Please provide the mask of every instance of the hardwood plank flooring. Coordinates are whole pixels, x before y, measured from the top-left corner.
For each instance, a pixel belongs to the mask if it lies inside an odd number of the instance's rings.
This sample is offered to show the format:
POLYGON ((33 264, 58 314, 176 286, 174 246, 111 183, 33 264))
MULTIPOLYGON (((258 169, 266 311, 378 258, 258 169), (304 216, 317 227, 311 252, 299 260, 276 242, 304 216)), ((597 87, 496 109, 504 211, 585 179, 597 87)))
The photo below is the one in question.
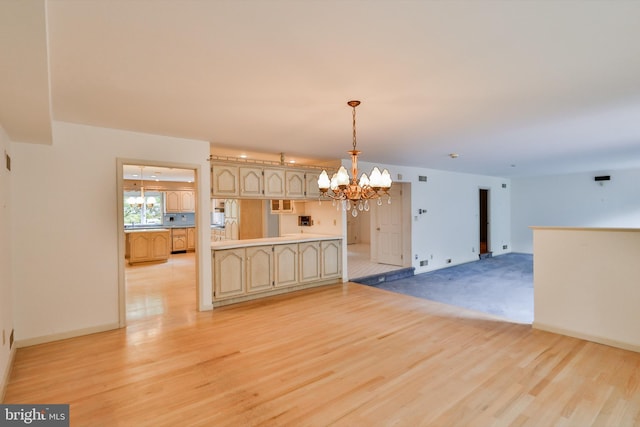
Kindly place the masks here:
POLYGON ((514 324, 474 312, 353 283, 328 286, 202 312, 195 312, 194 270, 187 255, 172 257, 171 263, 128 268, 127 279, 140 285, 128 286, 129 327, 18 350, 4 403, 69 403, 72 426, 508 426, 640 426, 640 354, 532 329, 529 325, 514 324))

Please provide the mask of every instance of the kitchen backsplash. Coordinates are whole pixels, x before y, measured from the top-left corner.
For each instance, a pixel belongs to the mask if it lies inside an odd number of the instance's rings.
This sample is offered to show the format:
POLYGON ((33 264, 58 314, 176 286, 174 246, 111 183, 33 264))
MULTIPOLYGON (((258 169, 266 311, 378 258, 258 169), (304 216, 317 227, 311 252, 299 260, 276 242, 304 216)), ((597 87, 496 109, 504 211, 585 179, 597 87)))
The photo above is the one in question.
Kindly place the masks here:
POLYGON ((176 213, 174 214, 165 214, 163 218, 163 226, 187 226, 195 224, 195 213, 176 213))

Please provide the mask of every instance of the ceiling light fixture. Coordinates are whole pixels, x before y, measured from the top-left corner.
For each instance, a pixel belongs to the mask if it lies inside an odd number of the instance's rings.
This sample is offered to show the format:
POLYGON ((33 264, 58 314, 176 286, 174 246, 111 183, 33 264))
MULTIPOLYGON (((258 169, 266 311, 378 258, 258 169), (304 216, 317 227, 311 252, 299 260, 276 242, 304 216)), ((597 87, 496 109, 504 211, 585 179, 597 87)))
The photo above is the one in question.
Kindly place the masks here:
POLYGON ((352 108, 353 124, 353 149, 347 152, 351 155, 351 178, 343 165, 329 180, 327 172, 323 170, 318 180, 318 186, 323 196, 342 202, 343 210, 351 210, 352 216, 356 217, 359 211, 369 211, 369 199, 377 199, 377 204, 382 205, 381 196, 387 195, 390 204, 391 198, 388 192, 392 183, 390 172, 386 169, 381 173, 378 167, 374 167, 369 177, 364 173, 358 178, 357 158, 360 153, 356 148, 356 108, 361 101, 353 100, 346 103, 352 108))
POLYGON ((144 191, 144 183, 143 166, 140 167, 141 171, 140 176, 141 178, 140 183, 141 181, 140 190, 140 196, 136 197, 132 196, 127 199, 127 203, 132 206, 136 204, 139 209, 146 205, 147 209, 152 209, 156 202, 156 198, 152 196, 145 198, 144 191))

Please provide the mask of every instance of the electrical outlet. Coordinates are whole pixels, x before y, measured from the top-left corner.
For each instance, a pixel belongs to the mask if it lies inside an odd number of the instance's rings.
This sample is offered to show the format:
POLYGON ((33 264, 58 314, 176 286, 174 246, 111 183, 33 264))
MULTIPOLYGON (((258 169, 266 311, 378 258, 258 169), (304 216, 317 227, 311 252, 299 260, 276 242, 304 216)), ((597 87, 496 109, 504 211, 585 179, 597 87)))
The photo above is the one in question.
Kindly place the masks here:
POLYGON ((447 259, 446 262, 448 264, 450 264, 452 261, 452 259, 447 259))
POLYGON ((506 250, 508 247, 508 245, 503 245, 502 248, 504 250, 506 250))

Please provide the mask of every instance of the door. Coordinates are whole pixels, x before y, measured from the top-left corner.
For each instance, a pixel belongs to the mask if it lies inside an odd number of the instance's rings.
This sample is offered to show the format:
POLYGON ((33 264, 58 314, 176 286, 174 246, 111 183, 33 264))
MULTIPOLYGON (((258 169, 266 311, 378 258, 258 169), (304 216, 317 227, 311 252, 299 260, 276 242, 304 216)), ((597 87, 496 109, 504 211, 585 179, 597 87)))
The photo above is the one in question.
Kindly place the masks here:
POLYGON ((489 189, 479 189, 479 242, 480 254, 485 254, 490 252, 489 247, 488 235, 489 221, 488 222, 489 214, 489 189))
POLYGON ((403 266, 402 251, 403 246, 402 235, 402 191, 399 185, 397 184, 390 189, 391 203, 387 203, 387 198, 383 196, 383 202, 380 206, 374 203, 372 209, 376 209, 376 221, 375 232, 377 243, 377 263, 403 266))

